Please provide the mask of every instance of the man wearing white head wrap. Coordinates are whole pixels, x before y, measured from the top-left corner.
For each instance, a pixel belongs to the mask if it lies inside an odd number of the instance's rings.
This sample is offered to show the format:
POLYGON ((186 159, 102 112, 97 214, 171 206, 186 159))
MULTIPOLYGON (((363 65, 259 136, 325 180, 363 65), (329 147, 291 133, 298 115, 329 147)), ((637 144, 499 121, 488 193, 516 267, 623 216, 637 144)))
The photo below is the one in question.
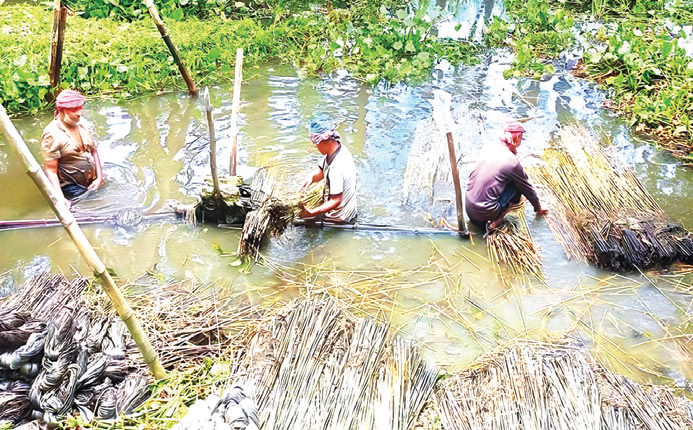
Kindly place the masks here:
POLYGON ((356 171, 352 156, 348 148, 340 142, 340 138, 332 122, 327 116, 322 115, 312 119, 309 129, 311 143, 317 148, 320 153, 324 156, 317 168, 303 184, 304 188, 314 183, 325 179, 325 196, 324 203, 313 209, 304 208, 301 214, 302 219, 323 216, 326 221, 347 223, 355 221, 357 214, 356 191, 356 171))
POLYGON ((465 202, 465 208, 471 222, 479 226, 485 225, 490 230, 495 229, 502 224, 505 216, 513 205, 520 202, 520 198, 524 195, 533 206, 538 216, 546 215, 549 211, 544 209, 517 156, 517 148, 520 146, 525 129, 519 122, 508 122, 503 125, 503 133, 499 138, 499 144, 491 145, 485 148, 469 178, 465 202))

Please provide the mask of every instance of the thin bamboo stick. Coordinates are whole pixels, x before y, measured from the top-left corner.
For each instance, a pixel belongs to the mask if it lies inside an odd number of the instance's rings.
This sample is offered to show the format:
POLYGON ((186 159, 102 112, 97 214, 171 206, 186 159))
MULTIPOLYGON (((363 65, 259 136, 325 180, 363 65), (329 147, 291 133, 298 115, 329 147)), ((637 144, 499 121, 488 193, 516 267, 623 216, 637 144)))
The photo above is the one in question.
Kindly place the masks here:
POLYGON ((236 59, 234 83, 231 122, 231 149, 229 171, 229 176, 236 176, 237 157, 238 145, 238 118, 240 106, 240 97, 242 77, 243 51, 242 47, 237 49, 236 59))
POLYGON ((37 162, 9 118, 3 105, 0 103, 0 128, 26 168, 27 174, 31 177, 50 206, 67 231, 80 253, 94 273, 100 279, 104 291, 109 297, 114 307, 125 324, 140 350, 143 359, 156 379, 164 379, 167 375, 160 363, 157 355, 140 325, 134 313, 93 248, 77 223, 73 215, 69 210, 37 162))
POLYGON ((49 76, 50 84, 54 91, 53 98, 55 98, 60 91, 59 87, 60 83, 60 76, 64 39, 65 28, 67 16, 67 8, 61 4, 61 0, 54 0, 54 20, 51 35, 51 46, 49 70, 49 76))
POLYGON ((181 59, 175 46, 172 41, 167 29, 166 28, 163 21, 159 15, 157 9, 152 0, 144 0, 146 6, 153 20, 165 43, 178 66, 184 80, 188 88, 190 95, 197 95, 199 91, 197 89, 191 77, 181 59))
POLYGON ((213 116, 208 87, 205 87, 204 100, 209 132, 210 158, 210 164, 213 183, 213 196, 216 200, 220 199, 220 192, 219 181, 217 171, 216 148, 216 143, 214 123, 213 116))

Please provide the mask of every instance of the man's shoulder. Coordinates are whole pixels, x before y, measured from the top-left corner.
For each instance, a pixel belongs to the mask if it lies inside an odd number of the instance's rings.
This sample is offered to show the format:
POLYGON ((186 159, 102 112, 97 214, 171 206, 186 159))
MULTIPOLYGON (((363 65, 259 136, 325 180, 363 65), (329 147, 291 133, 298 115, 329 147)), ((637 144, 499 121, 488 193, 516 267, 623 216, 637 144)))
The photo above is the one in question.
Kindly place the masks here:
POLYGON ((52 134, 60 130, 60 128, 57 119, 53 119, 52 121, 48 123, 44 129, 43 135, 44 133, 44 135, 48 133, 52 134))

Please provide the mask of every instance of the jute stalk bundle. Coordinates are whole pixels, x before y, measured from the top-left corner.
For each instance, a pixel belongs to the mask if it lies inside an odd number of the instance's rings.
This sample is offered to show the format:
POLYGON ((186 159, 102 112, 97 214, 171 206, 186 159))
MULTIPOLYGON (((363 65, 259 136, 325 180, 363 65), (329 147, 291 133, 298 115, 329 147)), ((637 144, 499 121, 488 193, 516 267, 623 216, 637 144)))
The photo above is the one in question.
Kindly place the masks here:
POLYGON ((624 377, 613 374, 594 362, 584 350, 574 346, 536 343, 524 341, 497 352, 490 353, 477 360, 469 369, 439 384, 435 392, 436 403, 445 430, 527 429, 582 430, 628 430, 642 428, 653 430, 680 430, 693 428, 693 403, 682 397, 674 396, 671 390, 664 387, 644 388, 624 377))
MULTIPOLYGON (((244 395, 256 402, 261 424, 259 428, 274 429, 405 429, 410 428, 433 389, 439 370, 423 361, 417 348, 404 339, 389 337, 387 323, 371 318, 355 318, 331 299, 294 302, 286 309, 249 331, 247 339, 239 349, 232 370, 230 386, 243 387, 244 395)), ((225 422, 217 425, 211 420, 192 428, 221 429, 231 421, 227 416, 225 422)))
POLYGON ((508 213, 502 225, 497 229, 489 233, 487 237, 488 255, 493 264, 501 270, 505 267, 509 268, 513 275, 529 275, 543 278, 542 265, 538 247, 531 236, 524 213, 525 206, 523 202, 508 213))
POLYGON ((656 266, 665 266, 677 261, 693 263, 693 237, 680 224, 671 222, 629 167, 598 145, 597 139, 582 126, 572 125, 563 128, 557 140, 557 147, 546 151, 543 158, 546 165, 530 170, 530 176, 545 189, 552 208, 552 214, 548 217, 549 225, 557 239, 572 258, 588 262, 602 268, 619 271, 625 271, 656 266))
POLYGON ((318 206, 323 200, 324 184, 313 184, 306 192, 287 199, 282 199, 272 196, 268 197, 259 207, 248 214, 244 224, 238 249, 238 257, 252 256, 257 257, 262 239, 266 237, 278 237, 284 232, 288 225, 292 223, 298 218, 302 207, 312 208, 318 206))

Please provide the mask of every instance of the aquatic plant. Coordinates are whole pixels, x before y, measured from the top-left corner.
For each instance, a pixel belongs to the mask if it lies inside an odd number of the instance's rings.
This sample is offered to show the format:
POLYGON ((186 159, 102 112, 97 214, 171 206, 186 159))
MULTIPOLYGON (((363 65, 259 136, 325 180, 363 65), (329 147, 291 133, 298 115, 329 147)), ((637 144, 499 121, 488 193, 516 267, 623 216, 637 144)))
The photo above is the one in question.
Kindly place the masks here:
MULTIPOLYGON (((274 59, 279 59, 313 75, 344 68, 352 72, 356 78, 374 84, 384 79, 390 82, 415 81, 424 78, 437 60, 445 58, 453 64, 476 60, 476 49, 471 44, 441 41, 431 34, 431 22, 426 17, 425 2, 417 8, 402 7, 391 11, 383 6, 377 15, 369 18, 354 12, 356 2, 348 9, 310 10, 295 13, 277 8, 271 18, 256 18, 250 15, 236 20, 214 15, 203 21, 193 17, 180 21, 164 16, 167 26, 183 60, 200 86, 232 79, 236 48, 243 47, 245 68, 274 59)), ((153 24, 148 19, 125 22, 109 19, 89 19, 73 16, 68 19, 61 77, 63 87, 77 88, 87 93, 127 98, 140 93, 183 87, 178 71, 166 48, 158 38, 153 24)), ((50 12, 36 6, 17 5, 0 8, 0 21, 4 24, 0 33, 0 100, 11 113, 39 111, 49 106, 43 97, 49 92, 47 52, 52 21, 50 12)))

